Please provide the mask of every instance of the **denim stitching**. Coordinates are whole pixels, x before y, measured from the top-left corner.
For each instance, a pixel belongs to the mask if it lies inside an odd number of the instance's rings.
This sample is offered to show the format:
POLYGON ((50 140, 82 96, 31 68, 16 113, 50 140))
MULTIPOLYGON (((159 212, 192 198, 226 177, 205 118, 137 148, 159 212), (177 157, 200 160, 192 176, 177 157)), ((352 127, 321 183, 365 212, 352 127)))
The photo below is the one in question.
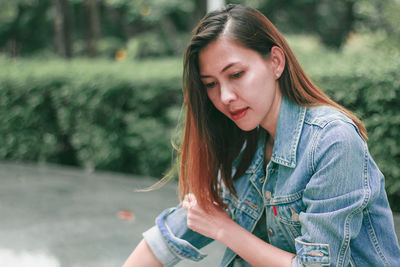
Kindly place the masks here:
POLYGON ((364 213, 367 222, 366 223, 366 224, 369 235, 369 237, 374 246, 374 248, 377 253, 380 257, 385 266, 389 266, 389 264, 379 245, 375 231, 372 225, 369 210, 365 208, 364 213))
POLYGON ((354 260, 351 255, 349 262, 350 267, 356 267, 355 262, 354 264, 354 260))
POLYGON ((295 138, 293 139, 294 141, 292 145, 290 157, 291 157, 291 160, 294 164, 293 168, 294 167, 296 166, 296 152, 299 142, 301 133, 304 126, 304 121, 306 112, 306 108, 302 107, 299 113, 299 118, 298 122, 296 126, 295 138))
POLYGON ((313 142, 313 143, 311 147, 311 163, 310 161, 311 166, 310 167, 312 171, 311 172, 311 173, 315 173, 316 172, 315 165, 315 158, 317 147, 318 141, 320 138, 322 132, 320 129, 318 132, 317 130, 312 138, 313 142))
POLYGON ((190 247, 182 247, 173 243, 171 240, 177 239, 172 233, 168 226, 162 221, 164 221, 164 217, 167 213, 168 214, 174 210, 175 209, 169 209, 160 214, 158 218, 156 219, 156 223, 163 237, 166 241, 167 246, 171 248, 171 250, 175 252, 179 256, 198 261, 207 256, 203 254, 202 254, 189 243, 183 239, 183 243, 187 243, 190 247), (195 254, 196 255, 191 256, 191 252, 195 254), (167 238, 164 236, 166 234, 167 238))
MULTIPOLYGON (((277 225, 281 232, 281 236, 284 237, 284 241, 286 241, 286 245, 289 247, 290 247, 294 248, 294 252, 295 250, 296 252, 295 243, 292 243, 294 242, 292 241, 296 239, 291 240, 292 238, 292 236, 289 230, 287 230, 285 226, 280 222, 280 218, 276 217, 274 217, 275 223, 277 225)), ((279 233, 274 233, 277 234, 279 233)))
POLYGON ((301 233, 295 228, 297 227, 301 227, 301 223, 297 222, 290 221, 282 217, 279 217, 278 219, 281 224, 283 224, 285 229, 291 237, 292 239, 291 241, 293 242, 297 237, 301 235, 301 233))
POLYGON ((304 189, 293 194, 286 196, 275 196, 269 200, 265 201, 267 206, 281 204, 286 204, 291 203, 298 200, 302 198, 304 190, 304 189))
POLYGON ((368 178, 367 171, 367 166, 368 156, 365 142, 364 144, 364 174, 363 172, 364 178, 364 191, 364 195, 362 203, 359 208, 356 209, 348 215, 345 221, 344 234, 344 238, 340 248, 337 262, 337 266, 344 266, 344 261, 346 254, 349 250, 350 244, 350 223, 355 214, 363 210, 367 205, 369 201, 371 192, 370 191, 368 178))
MULTIPOLYGON (((304 246, 313 247, 326 247, 328 260, 328 263, 322 265, 325 266, 330 266, 331 262, 330 250, 330 246, 329 244, 317 243, 309 243, 301 241, 297 239, 295 239, 295 243, 298 243, 304 246)), ((299 261, 308 265, 313 264, 323 264, 321 263, 306 263, 301 259, 302 255, 298 255, 299 257, 298 256, 299 261)))

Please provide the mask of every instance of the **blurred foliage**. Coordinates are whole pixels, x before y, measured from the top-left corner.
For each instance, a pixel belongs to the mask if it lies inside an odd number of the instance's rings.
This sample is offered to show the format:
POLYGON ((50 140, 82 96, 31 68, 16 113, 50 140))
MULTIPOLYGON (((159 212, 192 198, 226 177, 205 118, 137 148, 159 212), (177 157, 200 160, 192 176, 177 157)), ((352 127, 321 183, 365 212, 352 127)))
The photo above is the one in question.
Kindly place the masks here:
POLYGON ((163 0, 52 0, 2 0, 0 12, 0 50, 12 56, 25 56, 40 53, 45 50, 58 52, 56 39, 63 36, 70 36, 71 40, 60 39, 60 43, 70 41, 73 48, 73 56, 89 55, 88 44, 90 38, 94 38, 100 56, 111 57, 120 49, 124 49, 129 42, 134 41, 152 43, 151 47, 145 48, 141 47, 137 52, 139 57, 159 55, 172 55, 182 51, 182 44, 179 40, 186 39, 195 22, 193 18, 201 18, 196 13, 202 11, 195 7, 196 1, 171 0, 167 1, 163 0), (91 16, 94 10, 96 17, 91 16), (155 53, 161 47, 161 52, 155 53), (60 5, 58 9, 56 2, 60 5))
MULTIPOLYGON (((170 167, 171 159, 170 136, 174 131, 181 104, 180 82, 181 70, 180 59, 161 59, 166 56, 181 56, 193 28, 205 13, 207 1, 203 0, 1 0, 0 19, 0 122, 0 159, 25 160, 61 163, 81 166, 91 169, 104 169, 156 176, 160 176, 170 167), (76 59, 65 61, 54 59, 55 54, 69 58, 97 56, 96 60, 76 59), (144 60, 149 58, 160 58, 155 61, 144 60)), ((392 204, 397 203, 396 209, 400 211, 400 120, 399 116, 400 18, 400 0, 230 0, 226 3, 240 3, 260 9, 282 32, 289 34, 288 39, 301 63, 312 78, 334 99, 356 113, 364 122, 369 133, 369 146, 371 153, 386 177, 386 184, 392 204)))
MULTIPOLYGON (((131 50, 128 57, 139 58, 181 55, 191 31, 206 11, 206 0, 34 0, 2 0, 0 12, 0 52, 13 56, 28 56, 38 53, 42 55, 56 53, 62 57, 97 56, 112 58, 120 49, 131 50)), ((385 36, 384 46, 400 47, 400 2, 396 0, 248 0, 227 0, 226 3, 237 3, 255 7, 265 14, 283 32, 293 34, 303 33, 317 35, 324 45, 340 49, 352 33, 376 33, 381 36, 385 36)))
POLYGON ((0 148, 0 157, 4 159, 41 161, 77 165, 90 169, 94 168, 159 176, 170 167, 171 159, 170 137, 175 128, 181 101, 179 81, 180 65, 178 60, 160 60, 156 62, 125 63, 105 61, 74 60, 67 62, 57 60, 49 61, 34 61, 26 60, 12 61, 3 58, 0 62, 2 70, 0 74, 0 148))
POLYGON ((38 48, 42 49, 46 47, 49 40, 49 34, 52 30, 47 10, 50 3, 48 0, 1 0, 0 17, 0 52, 3 50, 12 56, 18 55, 22 53, 29 54, 38 50, 38 48))
POLYGON ((277 27, 281 31, 290 34, 295 34, 304 33, 316 35, 324 45, 335 48, 339 48, 346 43, 349 34, 356 32, 378 32, 382 31, 387 34, 387 38, 398 44, 400 44, 400 12, 400 1, 396 0, 338 0, 334 1, 328 0, 233 0, 227 2, 241 3, 258 9, 268 17, 277 27))
POLYGON ((387 53, 398 52, 400 49, 400 0, 359 0, 357 5, 356 12, 359 19, 356 25, 356 29, 361 33, 374 33, 374 39, 379 41, 379 50, 385 49, 387 53))
MULTIPOLYGON (((180 59, 161 59, 154 61, 69 60, 14 60, 3 57, 0 61, 0 125, 0 157, 4 159, 43 161, 77 165, 92 169, 105 169, 160 177, 171 165, 171 136, 174 132, 180 111, 181 99, 180 83, 181 67, 180 59)), ((340 52, 325 48, 316 36, 287 35, 288 40, 298 59, 312 79, 334 99, 356 113, 364 122, 368 131, 370 151, 386 178, 386 185, 393 208, 400 211, 400 95, 400 53, 388 55, 377 49, 379 42, 374 35, 353 35, 340 52)))

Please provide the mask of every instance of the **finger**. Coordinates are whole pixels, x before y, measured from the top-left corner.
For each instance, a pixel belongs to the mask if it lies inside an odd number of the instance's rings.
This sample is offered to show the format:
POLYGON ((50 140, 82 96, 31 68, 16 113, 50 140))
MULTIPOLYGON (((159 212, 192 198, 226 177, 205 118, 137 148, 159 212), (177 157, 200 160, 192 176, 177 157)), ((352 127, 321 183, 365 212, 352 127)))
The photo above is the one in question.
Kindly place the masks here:
POLYGON ((186 195, 185 195, 184 199, 182 203, 182 207, 187 210, 191 209, 193 207, 197 204, 197 201, 194 195, 195 194, 190 193, 186 195))
POLYGON ((188 210, 190 207, 190 205, 187 200, 183 200, 182 203, 182 208, 186 210, 188 210))
POLYGON ((188 201, 193 205, 197 204, 197 200, 194 194, 190 193, 186 195, 185 198, 188 201))

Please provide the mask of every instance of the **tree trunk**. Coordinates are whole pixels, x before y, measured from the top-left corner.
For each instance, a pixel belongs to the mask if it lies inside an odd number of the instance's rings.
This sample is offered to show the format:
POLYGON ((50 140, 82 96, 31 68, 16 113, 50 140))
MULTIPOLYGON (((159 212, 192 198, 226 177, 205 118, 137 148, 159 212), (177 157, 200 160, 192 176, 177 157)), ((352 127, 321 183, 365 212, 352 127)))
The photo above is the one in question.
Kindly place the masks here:
POLYGON ((72 13, 71 8, 67 0, 53 0, 54 9, 56 14, 54 18, 55 44, 56 50, 58 55, 65 58, 72 58, 72 42, 71 23, 72 19, 71 18, 72 13))
POLYGON ((192 16, 190 21, 192 26, 190 26, 190 29, 193 29, 198 23, 202 17, 206 14, 207 10, 207 2, 204 0, 195 0, 195 8, 192 16))
POLYGON ((95 57, 97 54, 97 42, 100 36, 100 20, 99 15, 98 0, 86 0, 87 18, 87 52, 89 57, 95 57))

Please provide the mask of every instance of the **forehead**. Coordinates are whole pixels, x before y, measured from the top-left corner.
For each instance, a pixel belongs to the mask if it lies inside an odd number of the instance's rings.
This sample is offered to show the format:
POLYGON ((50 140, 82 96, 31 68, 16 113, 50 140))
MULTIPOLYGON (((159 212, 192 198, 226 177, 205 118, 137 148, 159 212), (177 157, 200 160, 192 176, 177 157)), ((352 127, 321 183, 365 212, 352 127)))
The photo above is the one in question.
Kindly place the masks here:
POLYGON ((233 40, 228 38, 222 37, 208 44, 205 48, 200 51, 199 56, 199 66, 201 74, 208 72, 212 72, 221 71, 228 65, 233 63, 237 63, 246 65, 258 60, 262 57, 255 51, 243 46, 237 42, 233 40))

